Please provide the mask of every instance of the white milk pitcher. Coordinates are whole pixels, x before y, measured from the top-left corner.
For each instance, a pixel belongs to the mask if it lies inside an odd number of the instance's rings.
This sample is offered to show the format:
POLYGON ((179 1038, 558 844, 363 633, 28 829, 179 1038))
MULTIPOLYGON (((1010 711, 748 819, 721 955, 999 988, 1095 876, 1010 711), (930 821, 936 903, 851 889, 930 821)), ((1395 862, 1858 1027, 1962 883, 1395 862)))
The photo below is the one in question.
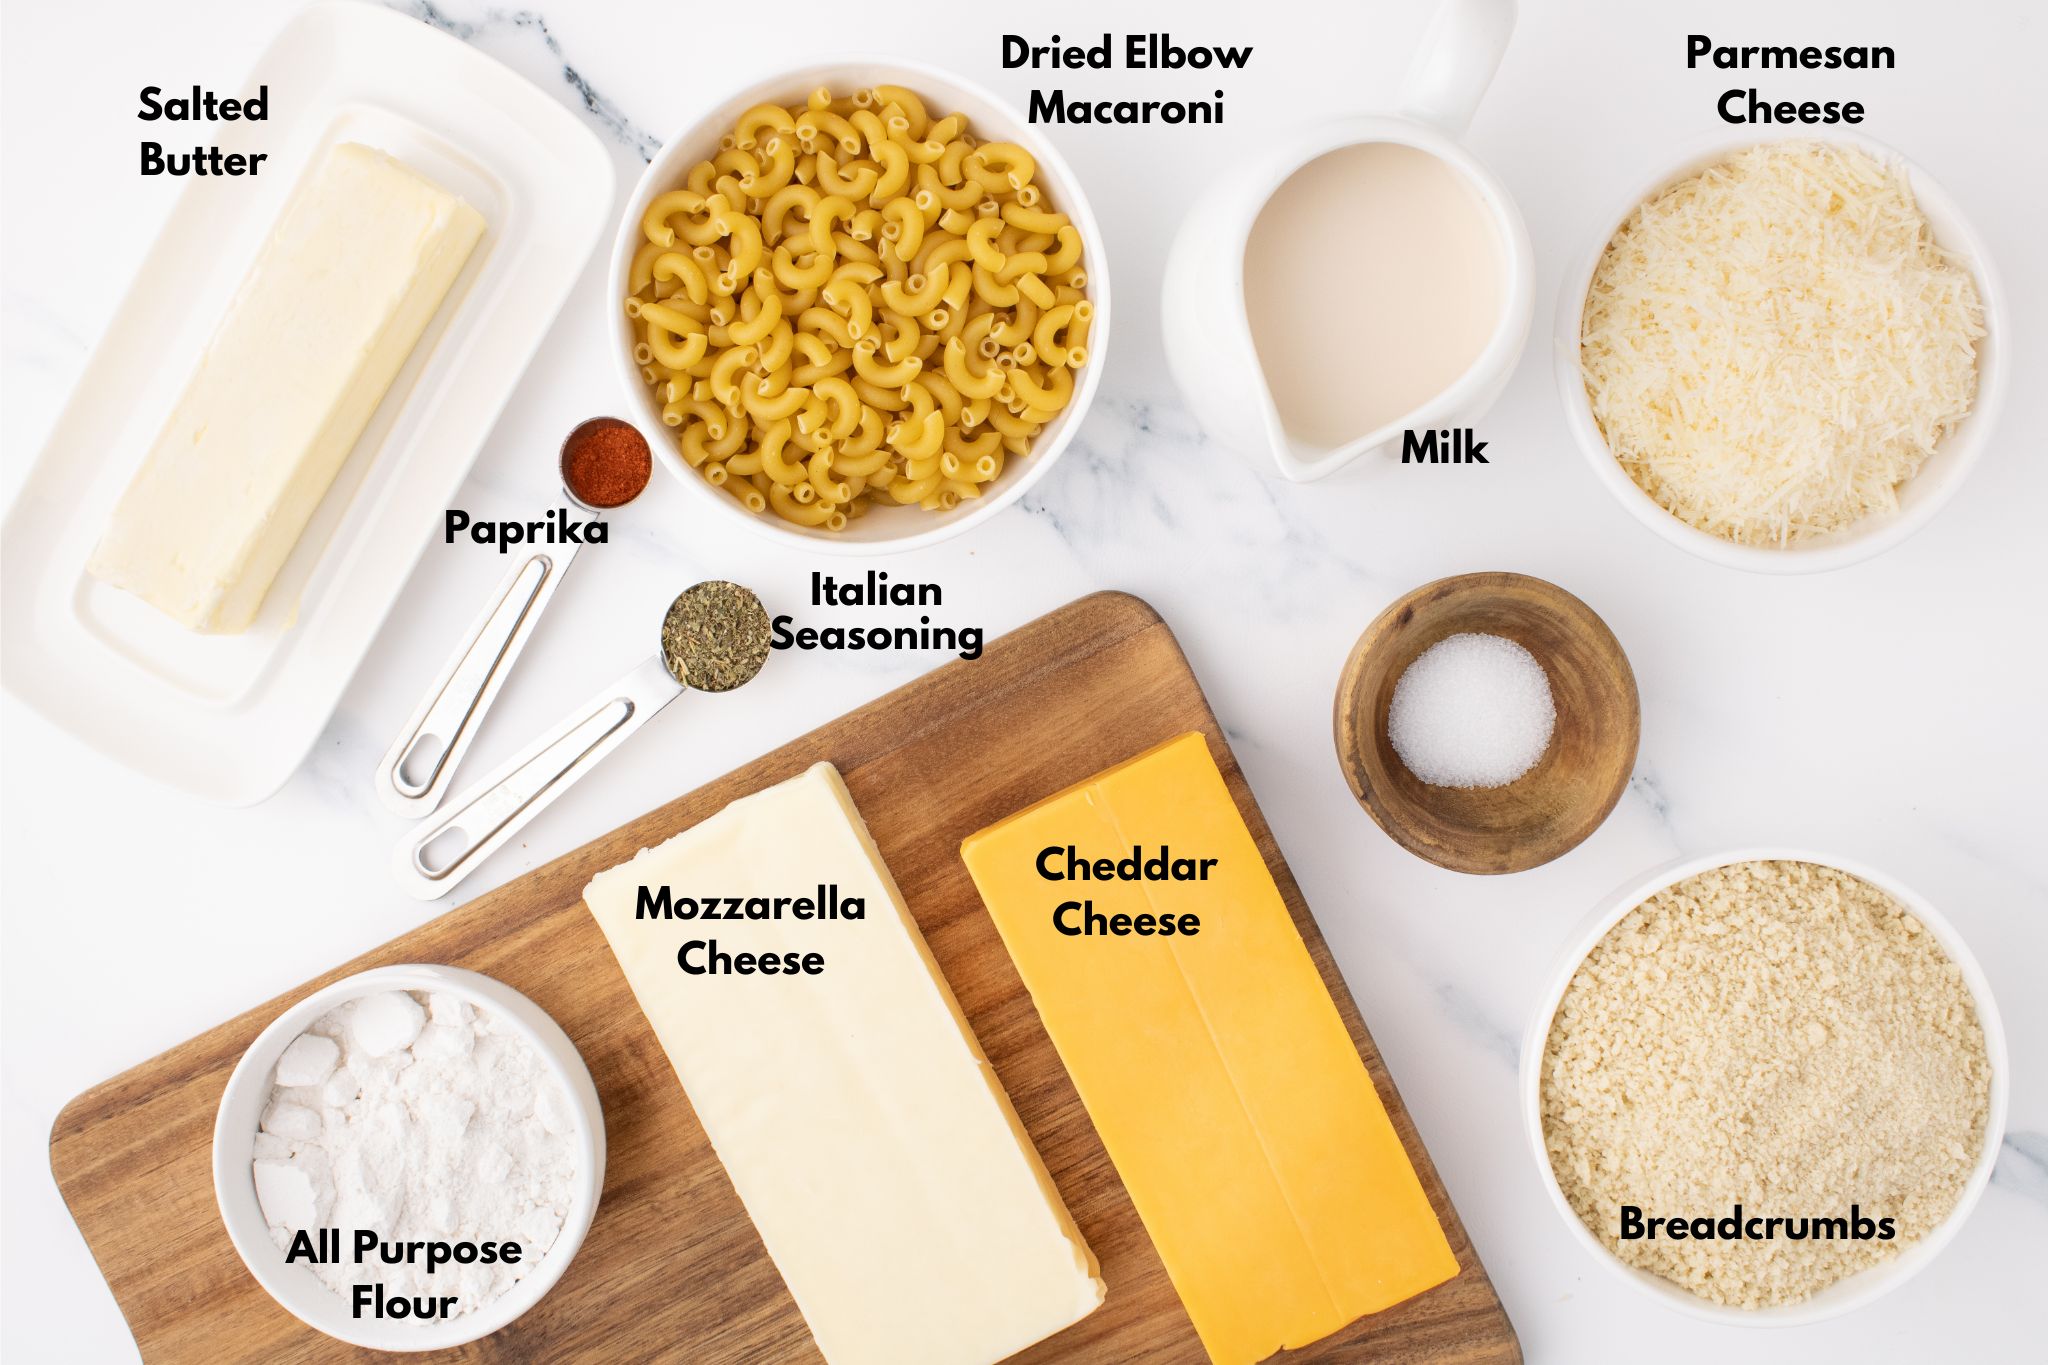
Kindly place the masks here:
MULTIPOLYGON (((1383 468, 1393 462, 1404 432, 1470 425, 1498 398, 1520 357, 1530 326, 1533 297, 1531 248, 1522 216, 1498 179, 1457 141, 1497 70, 1514 25, 1515 0, 1445 0, 1431 21, 1404 81, 1397 114, 1352 118, 1277 134, 1246 162, 1217 181, 1188 215, 1166 262, 1162 308, 1166 353, 1178 385, 1208 433, 1266 472, 1298 483, 1318 480, 1371 454, 1360 467, 1383 468), (1498 254, 1481 264, 1498 271, 1497 312, 1488 331, 1480 313, 1474 359, 1430 397, 1356 434, 1284 425, 1273 376, 1262 366, 1247 297, 1247 251, 1262 212, 1294 175, 1327 154, 1383 144, 1411 148, 1434 158, 1463 181, 1491 233, 1478 232, 1498 254)), ((1342 310, 1345 301, 1325 295, 1292 306, 1342 310)), ((1347 325, 1342 314, 1317 320, 1333 328, 1347 325)))

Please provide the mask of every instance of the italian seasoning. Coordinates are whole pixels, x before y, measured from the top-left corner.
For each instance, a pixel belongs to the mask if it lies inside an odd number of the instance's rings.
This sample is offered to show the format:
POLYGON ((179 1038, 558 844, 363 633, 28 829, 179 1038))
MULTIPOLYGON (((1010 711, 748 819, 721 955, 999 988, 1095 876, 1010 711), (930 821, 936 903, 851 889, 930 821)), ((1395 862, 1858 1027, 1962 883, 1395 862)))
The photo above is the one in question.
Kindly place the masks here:
POLYGON ((669 672, 680 684, 705 692, 726 692, 749 682, 757 675, 769 654, 771 638, 770 620, 758 598, 750 590, 728 581, 714 580, 697 584, 678 596, 667 611, 661 634, 662 657, 669 672))

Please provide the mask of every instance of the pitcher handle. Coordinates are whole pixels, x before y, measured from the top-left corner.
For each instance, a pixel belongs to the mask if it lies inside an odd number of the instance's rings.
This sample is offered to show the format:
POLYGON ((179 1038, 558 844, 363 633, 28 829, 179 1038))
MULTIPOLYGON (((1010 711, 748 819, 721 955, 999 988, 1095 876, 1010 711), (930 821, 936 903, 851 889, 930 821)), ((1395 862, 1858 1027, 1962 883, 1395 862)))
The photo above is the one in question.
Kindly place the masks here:
POLYGON ((1497 71, 1513 31, 1517 9, 1515 0, 1441 0, 1403 80, 1401 107, 1403 114, 1455 135, 1464 131, 1497 71))

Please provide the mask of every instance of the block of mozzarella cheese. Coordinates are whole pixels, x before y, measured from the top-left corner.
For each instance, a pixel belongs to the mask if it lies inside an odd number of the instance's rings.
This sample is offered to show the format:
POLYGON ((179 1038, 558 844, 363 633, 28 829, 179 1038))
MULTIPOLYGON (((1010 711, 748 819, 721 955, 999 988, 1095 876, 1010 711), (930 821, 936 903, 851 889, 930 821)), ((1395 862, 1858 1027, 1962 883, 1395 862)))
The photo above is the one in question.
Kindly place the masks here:
POLYGON ((90 574, 140 597, 190 629, 227 634, 246 630, 311 517, 483 233, 484 220, 471 206, 381 152, 351 142, 333 146, 296 186, 87 564, 90 574))
POLYGON ((1201 734, 1184 735, 965 840, 963 856, 1064 1063, 1212 1361, 1243 1365, 1310 1343, 1455 1276, 1459 1267, 1346 1027, 1201 734))
POLYGON ((754 795, 592 880, 584 895, 749 1214, 829 1365, 991 1365, 1087 1316, 1105 1297, 1095 1262, 921 936, 835 768, 824 763, 754 795), (746 955, 775 961, 776 974, 730 970, 746 955))

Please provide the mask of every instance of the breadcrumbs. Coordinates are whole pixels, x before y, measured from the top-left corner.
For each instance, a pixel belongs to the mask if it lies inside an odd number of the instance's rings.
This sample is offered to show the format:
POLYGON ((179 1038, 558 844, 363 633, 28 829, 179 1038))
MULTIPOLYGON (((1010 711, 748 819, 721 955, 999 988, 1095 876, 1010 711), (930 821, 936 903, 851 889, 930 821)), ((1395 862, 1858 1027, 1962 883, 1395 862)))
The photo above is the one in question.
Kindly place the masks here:
POLYGON ((1879 889, 1836 869, 1799 861, 1735 863, 1694 876, 1653 896, 1620 920, 1585 958, 1559 1003, 1542 1062, 1542 1111, 1548 1157, 1567 1200, 1594 1235, 1621 1259, 1716 1303, 1754 1308, 1793 1303, 1892 1256, 1939 1224, 1954 1207, 1981 1151, 1989 1103, 1990 1070, 1982 1027, 1963 975, 1924 926, 1879 889), (1739 1204, 1744 1216, 1794 1219, 1891 1218, 1895 1238, 1620 1239, 1621 1209, 1632 1204, 1647 1216, 1722 1219, 1739 1204))

